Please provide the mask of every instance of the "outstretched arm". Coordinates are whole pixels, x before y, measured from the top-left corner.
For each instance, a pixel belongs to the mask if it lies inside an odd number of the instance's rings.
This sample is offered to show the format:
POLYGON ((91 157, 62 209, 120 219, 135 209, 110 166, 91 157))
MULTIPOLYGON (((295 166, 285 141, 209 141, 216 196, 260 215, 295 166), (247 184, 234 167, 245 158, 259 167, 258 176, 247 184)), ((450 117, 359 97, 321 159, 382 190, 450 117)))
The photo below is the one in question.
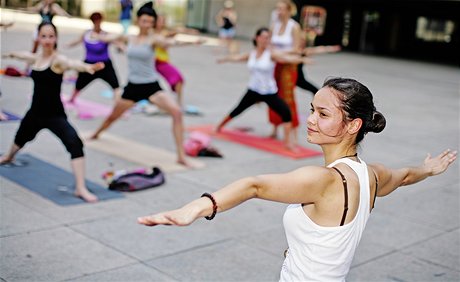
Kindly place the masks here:
POLYGON ((13 52, 10 52, 3 55, 1 56, 4 58, 11 58, 20 60, 25 61, 30 64, 32 64, 35 62, 36 58, 36 54, 26 51, 17 51, 13 52))
POLYGON ((303 54, 307 56, 309 56, 317 54, 332 53, 339 52, 341 49, 340 45, 326 45, 328 46, 323 46, 307 47, 303 50, 303 54))
POLYGON ((306 64, 310 64, 313 62, 310 58, 299 56, 301 55, 291 53, 289 52, 279 52, 272 50, 271 54, 273 62, 274 61, 279 63, 298 64, 302 64, 300 63, 306 64))
POLYGON ((249 58, 249 53, 245 53, 243 54, 234 54, 230 55, 217 59, 217 63, 237 62, 246 62, 249 58))
POLYGON ((407 186, 421 181, 430 176, 434 176, 442 173, 457 159, 457 151, 451 152, 450 150, 446 150, 437 156, 432 158, 430 154, 426 157, 423 164, 417 167, 407 167, 399 169, 390 169, 380 164, 374 164, 370 165, 377 175, 379 186, 377 196, 382 197, 391 193, 401 186, 407 186))
MULTIPOLYGON (((217 212, 222 212, 230 209, 250 199, 257 198, 286 203, 313 203, 321 198, 325 188, 334 183, 337 179, 335 173, 330 169, 322 167, 304 167, 288 173, 281 174, 261 175, 254 177, 249 177, 238 180, 212 194, 217 204, 217 212)), ((213 212, 213 206, 211 200, 207 198, 199 198, 178 209, 138 218, 138 223, 149 226, 162 225, 174 225, 183 226, 191 224, 198 218, 211 215, 213 212)))
POLYGON ((187 40, 178 40, 177 38, 167 37, 166 37, 162 35, 156 35, 153 37, 152 44, 152 48, 159 47, 166 49, 170 48, 168 47, 179 46, 194 45, 201 44, 205 42, 205 40, 201 38, 199 38, 193 41, 187 40))
POLYGON ((101 62, 93 64, 88 64, 78 60, 73 60, 61 55, 60 55, 53 61, 53 65, 50 67, 57 73, 62 73, 67 70, 75 70, 79 72, 86 72, 92 74, 97 71, 102 69, 106 66, 101 62))

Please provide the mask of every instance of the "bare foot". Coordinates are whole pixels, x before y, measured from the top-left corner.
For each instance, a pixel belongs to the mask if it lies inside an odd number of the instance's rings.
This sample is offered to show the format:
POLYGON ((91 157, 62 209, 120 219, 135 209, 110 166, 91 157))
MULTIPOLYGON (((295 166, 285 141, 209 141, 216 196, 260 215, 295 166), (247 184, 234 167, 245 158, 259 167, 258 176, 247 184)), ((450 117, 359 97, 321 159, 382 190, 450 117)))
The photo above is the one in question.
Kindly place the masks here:
POLYGON ((288 151, 295 152, 293 153, 299 152, 299 149, 298 149, 296 144, 286 144, 284 145, 285 149, 287 149, 288 151))
POLYGON ((75 98, 70 98, 67 102, 70 104, 75 105, 75 98))
POLYGON ((87 190, 85 191, 77 192, 77 190, 74 194, 75 196, 80 198, 89 203, 94 203, 98 201, 98 200, 97 196, 87 190))
POLYGON ((0 121, 4 121, 8 120, 8 116, 4 114, 4 113, 0 111, 0 121))
POLYGON ((89 138, 91 140, 97 140, 99 138, 99 134, 94 134, 96 133, 92 134, 89 138))
POLYGON ((178 159, 177 162, 179 164, 188 167, 186 168, 195 169, 200 168, 203 166, 193 162, 186 159, 178 159))
POLYGON ((220 133, 222 130, 222 126, 218 126, 214 128, 213 133, 220 133))
POLYGON ((3 155, 1 156, 0 157, 0 164, 4 164, 11 163, 15 160, 11 157, 8 157, 4 155, 3 155))

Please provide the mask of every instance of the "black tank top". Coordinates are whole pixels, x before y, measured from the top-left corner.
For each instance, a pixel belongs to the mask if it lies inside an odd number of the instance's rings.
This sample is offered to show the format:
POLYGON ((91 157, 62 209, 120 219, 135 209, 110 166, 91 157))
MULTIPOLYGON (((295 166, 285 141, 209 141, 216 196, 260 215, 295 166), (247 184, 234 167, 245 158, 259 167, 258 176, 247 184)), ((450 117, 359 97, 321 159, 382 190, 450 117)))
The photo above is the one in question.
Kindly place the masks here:
POLYGON ((224 29, 230 29, 234 27, 233 23, 232 23, 228 17, 223 17, 223 21, 224 23, 222 27, 224 29))
POLYGON ((44 70, 41 71, 33 70, 32 69, 31 76, 34 82, 34 91, 30 111, 38 116, 47 117, 66 116, 60 95, 61 91, 61 86, 63 78, 63 74, 58 74, 52 71, 50 66, 44 70))
POLYGON ((39 12, 39 13, 42 18, 42 22, 47 22, 51 23, 54 16, 54 15, 51 10, 51 7, 48 7, 48 12, 45 13, 44 10, 44 6, 39 12))

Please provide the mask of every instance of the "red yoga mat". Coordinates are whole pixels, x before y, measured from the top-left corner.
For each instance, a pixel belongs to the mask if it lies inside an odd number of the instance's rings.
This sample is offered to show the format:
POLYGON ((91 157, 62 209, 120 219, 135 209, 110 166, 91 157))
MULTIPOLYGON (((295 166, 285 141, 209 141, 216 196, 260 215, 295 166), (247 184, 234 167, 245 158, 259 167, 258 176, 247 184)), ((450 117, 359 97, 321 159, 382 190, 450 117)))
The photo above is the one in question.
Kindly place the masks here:
POLYGON ((219 139, 237 143, 283 156, 295 159, 307 158, 322 155, 321 152, 310 149, 300 146, 296 147, 295 151, 292 151, 285 148, 282 141, 267 137, 260 137, 240 130, 224 129, 218 133, 214 132, 215 125, 204 125, 200 126, 194 126, 186 128, 189 131, 197 131, 212 135, 212 137, 219 139))

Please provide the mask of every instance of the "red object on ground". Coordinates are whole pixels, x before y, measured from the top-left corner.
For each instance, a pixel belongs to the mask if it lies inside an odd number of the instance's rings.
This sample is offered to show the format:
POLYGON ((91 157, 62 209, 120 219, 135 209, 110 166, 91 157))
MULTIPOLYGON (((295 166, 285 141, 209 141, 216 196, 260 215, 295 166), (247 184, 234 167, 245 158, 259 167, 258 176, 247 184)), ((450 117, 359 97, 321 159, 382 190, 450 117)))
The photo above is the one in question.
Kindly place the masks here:
POLYGON ((299 159, 313 157, 322 155, 321 152, 306 148, 301 146, 297 146, 294 151, 289 150, 285 147, 283 142, 279 140, 267 137, 262 137, 247 133, 239 130, 225 129, 218 133, 214 132, 215 125, 203 125, 201 126, 193 126, 186 129, 189 131, 197 131, 212 135, 213 138, 224 140, 237 143, 283 156, 295 159, 299 159))

